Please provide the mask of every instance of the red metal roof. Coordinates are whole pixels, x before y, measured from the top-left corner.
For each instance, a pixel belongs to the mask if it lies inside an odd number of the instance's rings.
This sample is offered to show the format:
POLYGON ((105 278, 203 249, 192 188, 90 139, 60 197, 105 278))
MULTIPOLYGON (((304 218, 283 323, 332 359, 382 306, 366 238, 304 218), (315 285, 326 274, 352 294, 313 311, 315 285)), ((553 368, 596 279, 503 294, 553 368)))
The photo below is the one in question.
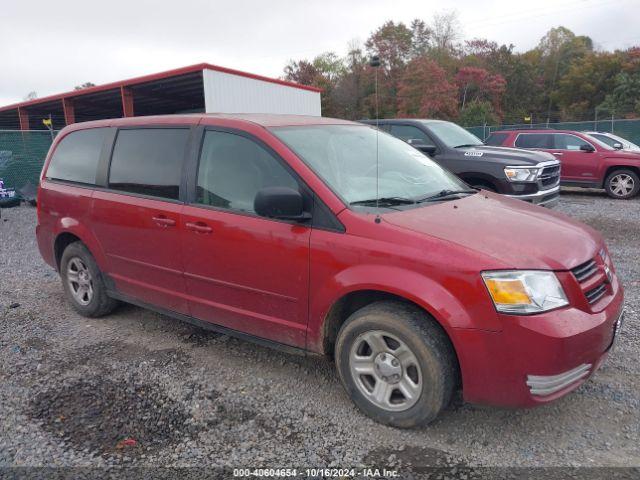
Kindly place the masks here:
POLYGON ((0 111, 14 110, 20 107, 26 107, 63 99, 77 97, 99 92, 116 89, 122 87, 131 86, 204 70, 207 69, 230 74, 278 84, 295 88, 317 92, 322 92, 322 89, 273 78, 263 76, 241 71, 207 63, 198 64, 162 72, 133 78, 82 89, 44 97, 0 107, 0 111))

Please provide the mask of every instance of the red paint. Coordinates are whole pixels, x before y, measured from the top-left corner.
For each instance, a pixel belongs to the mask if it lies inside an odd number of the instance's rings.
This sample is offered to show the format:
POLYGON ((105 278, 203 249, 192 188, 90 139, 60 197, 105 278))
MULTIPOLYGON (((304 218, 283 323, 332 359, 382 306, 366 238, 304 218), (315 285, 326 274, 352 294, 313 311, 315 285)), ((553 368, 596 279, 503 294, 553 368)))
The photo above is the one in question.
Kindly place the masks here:
POLYGON ((75 123, 75 108, 73 99, 69 98, 63 98, 62 101, 64 115, 65 121, 65 125, 69 125, 75 123))
POLYGON ((583 184, 603 188, 608 172, 615 167, 631 167, 640 172, 640 154, 628 151, 605 148, 592 138, 578 131, 548 130, 527 130, 516 131, 497 131, 492 134, 508 134, 501 146, 514 147, 518 134, 537 133, 547 134, 558 133, 573 135, 589 143, 596 149, 592 153, 579 150, 536 149, 551 153, 561 162, 561 181, 570 184, 583 184))
POLYGON ((0 107, 0 112, 35 105, 65 98, 75 98, 100 92, 128 87, 196 72, 207 69, 262 81, 315 92, 322 92, 323 90, 318 88, 278 79, 263 76, 207 63, 198 64, 162 72, 109 83, 79 90, 75 90, 27 101, 0 107))
POLYGON ((29 130, 29 114, 25 109, 21 107, 22 108, 18 108, 18 112, 20 128, 22 130, 29 130))
POLYGON ((122 86, 120 89, 121 94, 123 117, 134 117, 134 105, 133 94, 130 88, 122 86))
POLYGON ((197 115, 109 120, 72 125, 59 134, 52 148, 72 130, 97 126, 196 124, 235 128, 261 139, 289 164, 344 225, 344 233, 313 228, 189 204, 136 197, 102 189, 80 188, 43 179, 39 195, 38 245, 45 260, 53 265, 53 243, 59 234, 70 231, 86 243, 103 271, 115 281, 118 290, 139 300, 257 336, 324 354, 325 319, 333 306, 348 293, 371 289, 400 296, 422 307, 444 328, 455 348, 461 368, 464 397, 467 401, 506 406, 531 406, 552 400, 579 386, 580 381, 547 398, 532 397, 525 383, 527 375, 556 375, 586 362, 598 366, 604 359, 623 300, 622 288, 615 275, 604 296, 591 306, 583 296, 588 283, 581 285, 568 270, 594 257, 603 271, 597 252, 604 246, 602 237, 592 229, 561 214, 493 194, 477 194, 464 199, 381 215, 381 223, 374 222, 374 215, 349 210, 300 159, 268 131, 268 126, 292 124, 345 123, 339 120, 292 116, 246 115, 197 115), (497 314, 480 276, 480 271, 497 269, 539 269, 556 271, 571 305, 554 311, 528 316, 497 314))

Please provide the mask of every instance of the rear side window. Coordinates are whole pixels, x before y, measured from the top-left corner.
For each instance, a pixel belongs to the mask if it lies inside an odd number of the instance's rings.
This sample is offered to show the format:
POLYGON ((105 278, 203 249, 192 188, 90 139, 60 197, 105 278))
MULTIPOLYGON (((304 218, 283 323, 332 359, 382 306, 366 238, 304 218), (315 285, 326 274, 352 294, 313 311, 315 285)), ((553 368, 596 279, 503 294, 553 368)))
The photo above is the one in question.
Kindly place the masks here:
POLYGON ((509 135, 506 133, 493 133, 484 141, 485 145, 492 146, 502 146, 509 135))
POLYGON ((414 140, 421 140, 425 144, 431 146, 435 146, 432 140, 423 131, 418 128, 414 126, 406 125, 391 125, 390 132, 392 135, 405 141, 414 140))
POLYGON ((98 164, 102 147, 108 128, 95 128, 72 132, 64 137, 57 146, 54 152, 46 174, 47 178, 95 185, 98 164))
POLYGON ((520 133, 515 142, 515 147, 526 148, 533 148, 548 149, 553 148, 553 142, 552 135, 548 134, 528 133, 520 133))
POLYGON ((198 170, 196 198, 196 203, 244 212, 254 213, 254 199, 259 190, 266 187, 287 187, 298 190, 298 183, 291 173, 268 151, 252 140, 243 136, 224 132, 208 131, 205 134, 198 170))
POLYGON ((150 128, 146 129, 127 129, 118 131, 111 162, 109 177, 109 187, 112 189, 170 199, 178 199, 181 179, 182 165, 189 134, 189 129, 150 128))
POLYGON ((575 151, 580 150, 581 146, 589 146, 589 143, 576 136, 567 134, 555 134, 554 136, 555 144, 554 148, 564 150, 573 150, 575 151))

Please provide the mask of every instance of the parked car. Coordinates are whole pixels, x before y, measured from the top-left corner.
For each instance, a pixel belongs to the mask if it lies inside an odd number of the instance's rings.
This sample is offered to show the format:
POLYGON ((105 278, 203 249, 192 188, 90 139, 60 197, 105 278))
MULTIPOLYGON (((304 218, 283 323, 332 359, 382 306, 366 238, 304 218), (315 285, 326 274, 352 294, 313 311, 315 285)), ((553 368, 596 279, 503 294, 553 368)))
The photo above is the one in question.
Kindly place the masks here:
POLYGON ((621 137, 611 133, 605 132, 584 132, 584 133, 617 150, 626 150, 634 152, 640 152, 640 146, 637 145, 621 137))
POLYGON ((555 205, 559 199, 560 164, 553 155, 519 149, 496 148, 484 145, 480 139, 455 123, 438 120, 396 119, 366 120, 361 122, 372 125, 378 124, 380 129, 407 142, 458 176, 471 186, 495 192, 547 207, 555 205))
POLYGON ((611 198, 626 199, 634 197, 640 189, 640 154, 621 150, 617 150, 582 132, 555 130, 528 130, 499 131, 492 133, 485 142, 488 145, 497 145, 530 149, 548 152, 556 156, 562 163, 561 185, 591 188, 603 188, 611 198))
POLYGON ((110 313, 122 300, 205 327, 293 351, 333 356, 341 382, 358 407, 377 421, 400 427, 410 427, 432 421, 448 403, 455 389, 461 386, 465 401, 512 407, 543 405, 572 391, 594 373, 608 355, 623 319, 623 291, 601 235, 591 228, 555 213, 497 194, 471 189, 454 175, 397 138, 358 123, 318 117, 266 115, 207 115, 203 114, 116 119, 74 124, 63 129, 54 141, 43 168, 38 197, 37 241, 43 258, 59 272, 68 301, 82 316, 97 317, 110 313))

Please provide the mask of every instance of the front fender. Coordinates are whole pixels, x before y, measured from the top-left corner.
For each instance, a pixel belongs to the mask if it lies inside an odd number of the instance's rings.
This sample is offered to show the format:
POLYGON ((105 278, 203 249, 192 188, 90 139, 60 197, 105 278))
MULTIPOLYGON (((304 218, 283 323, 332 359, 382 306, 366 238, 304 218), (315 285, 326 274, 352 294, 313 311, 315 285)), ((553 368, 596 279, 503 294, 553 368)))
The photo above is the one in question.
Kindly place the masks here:
POLYGON ((345 296, 353 292, 371 290, 387 293, 403 298, 416 304, 429 313, 445 330, 456 347, 456 329, 481 328, 485 330, 499 331, 500 327, 495 311, 491 306, 487 296, 486 302, 478 296, 486 293, 478 275, 476 280, 459 275, 451 276, 437 281, 421 273, 397 267, 377 265, 356 265, 343 270, 322 285, 315 286, 311 299, 309 324, 308 349, 321 352, 323 348, 324 323, 333 305, 345 296), (480 327, 478 319, 482 320, 480 327), (459 299, 466 299, 464 303, 459 299))

